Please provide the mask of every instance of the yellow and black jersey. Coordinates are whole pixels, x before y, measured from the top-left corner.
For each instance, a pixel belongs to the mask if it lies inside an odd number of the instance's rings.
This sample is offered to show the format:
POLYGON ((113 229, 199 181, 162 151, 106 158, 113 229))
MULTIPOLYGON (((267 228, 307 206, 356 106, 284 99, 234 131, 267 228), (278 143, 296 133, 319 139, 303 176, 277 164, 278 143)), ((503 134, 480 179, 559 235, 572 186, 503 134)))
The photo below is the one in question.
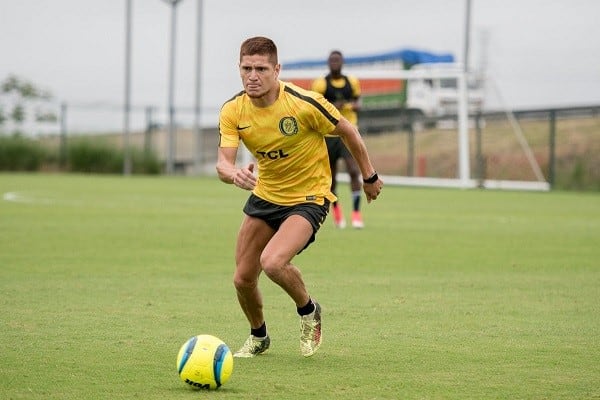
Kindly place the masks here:
POLYGON ((240 139, 257 160, 258 166, 258 181, 253 193, 263 199, 279 205, 292 205, 308 202, 323 205, 325 197, 332 202, 337 199, 331 191, 331 174, 324 136, 331 133, 335 128, 340 118, 340 112, 321 95, 303 89, 288 82, 280 82, 279 98, 272 105, 263 108, 254 106, 245 92, 241 92, 225 103, 221 109, 219 122, 220 138, 219 147, 238 147, 240 139))
POLYGON ((341 108, 341 114, 353 124, 357 127, 358 121, 358 116, 356 111, 354 111, 350 102, 359 98, 361 95, 360 81, 355 77, 350 75, 343 75, 339 78, 334 79, 329 74, 328 76, 315 79, 312 83, 311 90, 321 94, 331 102, 334 103, 340 100, 349 102, 341 108))

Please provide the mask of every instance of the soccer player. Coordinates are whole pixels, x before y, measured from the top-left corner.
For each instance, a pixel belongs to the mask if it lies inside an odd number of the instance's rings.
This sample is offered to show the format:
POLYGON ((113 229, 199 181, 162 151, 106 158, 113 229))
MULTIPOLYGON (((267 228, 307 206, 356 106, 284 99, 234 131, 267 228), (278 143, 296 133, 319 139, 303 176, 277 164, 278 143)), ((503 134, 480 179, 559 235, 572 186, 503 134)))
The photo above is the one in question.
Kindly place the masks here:
POLYGON ((295 304, 301 323, 300 345, 301 355, 312 356, 321 344, 321 307, 308 293, 300 271, 291 261, 293 257, 312 243, 318 230, 325 219, 331 202, 337 199, 330 190, 331 176, 324 136, 328 134, 341 137, 356 160, 365 179, 364 192, 369 203, 378 197, 383 185, 370 160, 364 143, 355 126, 342 117, 337 109, 320 95, 279 80, 280 65, 278 61, 277 48, 273 41, 264 37, 253 37, 244 41, 240 47, 239 70, 244 90, 229 100, 222 106, 219 119, 220 138, 216 169, 220 180, 251 192, 243 210, 245 214, 238 234, 235 255, 236 267, 233 279, 239 303, 250 325, 250 335, 241 348, 234 353, 234 357, 253 357, 268 350, 270 342, 263 312, 263 299, 258 286, 259 276, 263 272, 289 295, 295 304), (256 159, 257 169, 254 162, 242 166, 236 166, 236 158, 240 139, 256 159))
MULTIPOLYGON (((342 74, 343 56, 339 50, 335 50, 330 53, 328 60, 329 74, 313 81, 311 89, 321 94, 335 106, 347 120, 358 127, 358 112, 361 106, 361 90, 359 80, 355 77, 342 74)), ((360 171, 356 162, 340 138, 336 136, 327 136, 326 141, 332 175, 331 190, 336 195, 337 179, 337 169, 338 159, 345 160, 346 170, 350 177, 350 186, 352 197, 352 206, 351 223, 354 228, 364 228, 364 223, 360 209, 361 189, 360 171)), ((340 201, 331 203, 335 225, 339 228, 344 228, 346 224, 340 201)))

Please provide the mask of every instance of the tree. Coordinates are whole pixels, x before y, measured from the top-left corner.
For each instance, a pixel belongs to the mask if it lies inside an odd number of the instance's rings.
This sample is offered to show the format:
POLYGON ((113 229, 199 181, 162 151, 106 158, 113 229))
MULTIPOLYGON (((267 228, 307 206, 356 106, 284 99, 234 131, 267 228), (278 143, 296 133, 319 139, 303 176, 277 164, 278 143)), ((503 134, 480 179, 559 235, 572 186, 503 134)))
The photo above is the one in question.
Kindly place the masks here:
POLYGON ((15 75, 9 75, 0 85, 0 132, 7 121, 12 121, 16 127, 15 133, 20 132, 22 125, 28 118, 31 113, 31 108, 34 107, 33 120, 40 122, 56 122, 57 118, 56 113, 48 108, 48 102, 52 100, 52 94, 48 91, 43 90, 33 83, 15 75))

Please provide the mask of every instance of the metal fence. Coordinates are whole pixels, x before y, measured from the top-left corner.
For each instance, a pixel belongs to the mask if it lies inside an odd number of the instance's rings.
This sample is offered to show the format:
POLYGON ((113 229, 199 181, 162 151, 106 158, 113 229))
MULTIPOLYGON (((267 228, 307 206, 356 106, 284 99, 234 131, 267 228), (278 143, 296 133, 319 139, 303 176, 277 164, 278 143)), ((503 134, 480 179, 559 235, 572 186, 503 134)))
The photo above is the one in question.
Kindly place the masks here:
MULTIPOLYGON (((505 122, 509 131, 511 121, 524 125, 527 136, 528 123, 536 121, 537 130, 542 125, 544 132, 537 134, 534 156, 541 165, 542 178, 553 187, 562 168, 573 168, 560 160, 561 154, 557 154, 557 140, 564 134, 577 134, 573 128, 566 127, 566 122, 581 119, 592 119, 592 127, 585 132, 596 153, 586 149, 575 150, 588 152, 587 168, 597 169, 600 146, 600 105, 585 106, 504 111, 490 111, 470 116, 470 138, 471 177, 482 180, 493 176, 499 165, 499 149, 494 148, 495 133, 491 128, 495 122, 505 122)), ((69 140, 74 137, 85 136, 96 136, 113 141, 118 146, 124 146, 123 129, 123 108, 117 105, 102 103, 73 103, 56 104, 57 121, 53 123, 42 123, 28 127, 26 134, 55 142, 63 163, 69 140)), ((178 107, 175 111, 176 127, 173 138, 174 148, 173 173, 185 174, 214 172, 218 139, 217 123, 218 109, 202 109, 201 114, 201 127, 194 128, 194 111, 192 107, 178 107)), ((430 129, 421 130, 397 110, 381 110, 374 112, 362 113, 359 117, 360 129, 367 141, 380 135, 394 136, 394 149, 385 149, 393 155, 395 165, 402 159, 402 166, 394 169, 389 173, 409 177, 422 175, 425 168, 425 158, 420 152, 420 140, 427 135, 433 136, 430 129)), ((156 154, 162 160, 167 160, 169 140, 167 127, 168 115, 165 107, 149 106, 132 106, 130 112, 131 129, 129 146, 156 154)), ((453 136, 448 132, 457 119, 451 116, 426 122, 433 126, 446 126, 446 131, 438 136, 453 136)), ((435 176, 442 174, 453 176, 452 167, 446 167, 444 172, 433 171, 432 165, 441 164, 439 160, 431 160, 427 163, 429 173, 435 176)), ((537 179, 534 175, 525 179, 537 179)), ((592 171, 594 180, 597 172, 592 171)))

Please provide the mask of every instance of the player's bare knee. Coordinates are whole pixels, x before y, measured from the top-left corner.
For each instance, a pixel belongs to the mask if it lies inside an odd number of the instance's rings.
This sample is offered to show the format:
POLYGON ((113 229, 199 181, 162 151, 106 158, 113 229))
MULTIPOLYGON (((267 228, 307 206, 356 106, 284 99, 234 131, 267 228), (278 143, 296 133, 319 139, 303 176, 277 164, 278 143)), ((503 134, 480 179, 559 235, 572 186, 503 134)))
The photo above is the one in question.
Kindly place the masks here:
POLYGON ((235 273, 233 279, 233 283, 235 287, 238 291, 241 290, 246 290, 255 288, 257 285, 257 280, 244 276, 243 274, 235 273))
POLYGON ((262 268, 265 274, 270 278, 276 277, 280 272, 286 263, 279 256, 272 254, 266 254, 262 253, 260 260, 262 268))

